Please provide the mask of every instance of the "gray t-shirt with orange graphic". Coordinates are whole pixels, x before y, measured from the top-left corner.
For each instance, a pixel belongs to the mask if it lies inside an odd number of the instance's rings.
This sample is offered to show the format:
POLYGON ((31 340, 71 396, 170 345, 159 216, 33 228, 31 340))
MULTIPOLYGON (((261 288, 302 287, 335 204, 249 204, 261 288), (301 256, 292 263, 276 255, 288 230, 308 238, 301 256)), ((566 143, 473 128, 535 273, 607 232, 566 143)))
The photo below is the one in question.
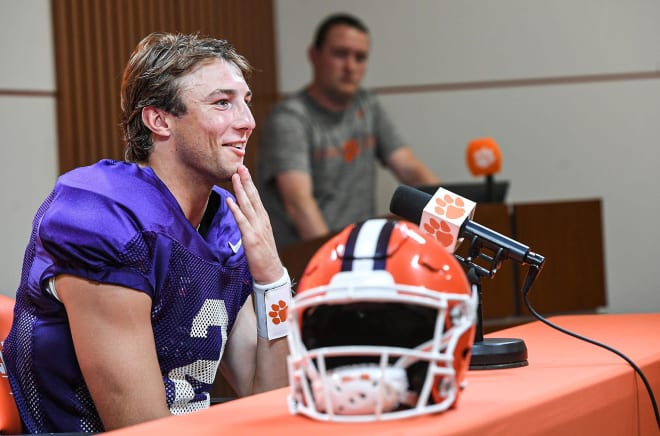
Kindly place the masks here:
POLYGON ((352 107, 342 112, 333 112, 321 107, 308 96, 304 89, 277 104, 267 118, 261 135, 258 170, 258 181, 261 197, 270 217, 278 247, 282 248, 300 240, 293 223, 285 210, 275 183, 275 176, 282 171, 297 170, 308 172, 312 176, 314 196, 327 223, 332 231, 338 231, 349 224, 373 217, 375 212, 376 158, 384 165, 392 152, 405 145, 375 95, 363 89, 356 94, 352 107))

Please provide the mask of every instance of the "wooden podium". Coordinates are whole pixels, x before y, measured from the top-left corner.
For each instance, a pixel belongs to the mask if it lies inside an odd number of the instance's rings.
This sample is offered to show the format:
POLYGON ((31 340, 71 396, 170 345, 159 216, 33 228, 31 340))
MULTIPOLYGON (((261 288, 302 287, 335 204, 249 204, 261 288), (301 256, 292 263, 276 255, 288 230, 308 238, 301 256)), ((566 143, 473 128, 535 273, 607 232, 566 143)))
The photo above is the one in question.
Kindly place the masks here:
MULTIPOLYGON (((529 295, 529 299, 534 309, 543 314, 580 313, 589 313, 607 304, 605 277, 601 200, 591 200, 539 203, 517 204, 513 206, 514 227, 516 238, 545 256, 545 266, 529 295)), ((523 306, 518 309, 518 315, 526 315, 530 312, 523 306)))

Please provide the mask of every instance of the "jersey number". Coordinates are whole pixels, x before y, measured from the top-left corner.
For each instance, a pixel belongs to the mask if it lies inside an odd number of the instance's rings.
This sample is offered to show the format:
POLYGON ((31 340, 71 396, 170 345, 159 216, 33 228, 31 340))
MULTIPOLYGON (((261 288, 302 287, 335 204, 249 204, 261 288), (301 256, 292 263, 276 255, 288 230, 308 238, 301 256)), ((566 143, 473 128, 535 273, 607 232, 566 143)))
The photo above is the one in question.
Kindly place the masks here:
POLYGON ((207 299, 198 313, 193 319, 191 329, 191 338, 206 338, 210 327, 220 327, 222 338, 221 348, 218 360, 198 360, 187 365, 173 369, 168 374, 169 379, 174 383, 175 391, 175 397, 170 409, 175 414, 185 413, 202 408, 207 407, 209 399, 203 404, 190 403, 195 394, 192 386, 185 378, 189 377, 204 383, 209 384, 213 383, 227 340, 227 330, 229 319, 224 301, 216 299, 207 299))

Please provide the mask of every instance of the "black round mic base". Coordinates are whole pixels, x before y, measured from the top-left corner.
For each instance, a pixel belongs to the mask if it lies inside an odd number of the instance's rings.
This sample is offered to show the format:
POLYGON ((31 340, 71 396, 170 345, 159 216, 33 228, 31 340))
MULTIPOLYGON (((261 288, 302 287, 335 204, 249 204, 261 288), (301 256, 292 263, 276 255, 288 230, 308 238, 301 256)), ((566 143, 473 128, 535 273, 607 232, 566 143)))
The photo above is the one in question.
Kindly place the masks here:
POLYGON ((485 338, 481 341, 475 341, 472 348, 472 352, 469 369, 472 370, 481 370, 523 367, 528 365, 527 356, 527 349, 523 340, 514 338, 485 338))

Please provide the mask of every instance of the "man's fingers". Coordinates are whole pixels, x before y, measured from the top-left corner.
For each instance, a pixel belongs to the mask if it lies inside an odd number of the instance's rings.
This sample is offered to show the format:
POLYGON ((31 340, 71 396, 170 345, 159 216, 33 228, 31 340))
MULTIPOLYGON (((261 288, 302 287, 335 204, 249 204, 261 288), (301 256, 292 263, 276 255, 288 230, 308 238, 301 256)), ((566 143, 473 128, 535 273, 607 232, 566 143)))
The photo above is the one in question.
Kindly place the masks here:
POLYGON ((265 209, 262 204, 260 196, 247 167, 243 166, 239 168, 237 172, 239 176, 242 187, 247 197, 248 198, 255 213, 257 213, 263 217, 267 216, 265 209))
POLYGON ((244 225, 248 223, 247 219, 242 212, 241 208, 238 205, 231 196, 226 198, 226 203, 228 206, 241 230, 244 225))
POLYGON ((243 183, 240 174, 233 174, 232 177, 232 184, 237 201, 243 214, 249 217, 255 217, 255 210, 253 205, 252 200, 246 191, 246 187, 243 183))

